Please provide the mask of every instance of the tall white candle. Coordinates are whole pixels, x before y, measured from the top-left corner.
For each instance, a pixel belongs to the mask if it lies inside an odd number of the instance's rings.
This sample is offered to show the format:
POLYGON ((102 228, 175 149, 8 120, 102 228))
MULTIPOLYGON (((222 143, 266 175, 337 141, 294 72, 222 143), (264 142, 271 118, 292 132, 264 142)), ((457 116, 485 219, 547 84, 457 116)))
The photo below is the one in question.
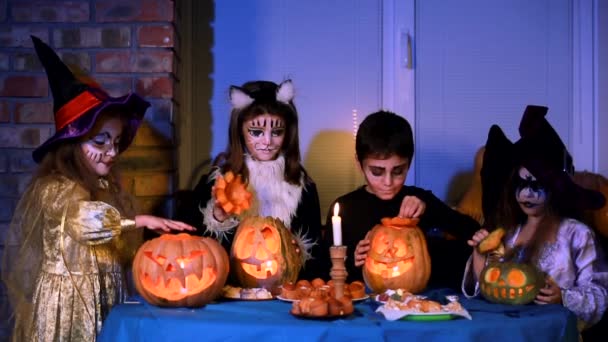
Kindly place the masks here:
POLYGON ((339 208, 339 203, 336 203, 334 207, 332 219, 332 224, 333 238, 334 246, 338 246, 342 245, 342 237, 341 222, 341 218, 339 215, 338 216, 340 207, 339 208))

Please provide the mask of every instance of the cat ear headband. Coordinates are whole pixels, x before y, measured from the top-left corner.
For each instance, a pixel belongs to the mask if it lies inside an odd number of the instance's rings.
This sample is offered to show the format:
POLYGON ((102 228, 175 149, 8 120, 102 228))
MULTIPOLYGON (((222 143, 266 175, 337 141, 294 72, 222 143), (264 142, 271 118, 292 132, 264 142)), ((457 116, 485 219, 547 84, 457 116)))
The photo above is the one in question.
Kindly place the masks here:
POLYGON ((286 80, 277 87, 274 94, 269 94, 267 89, 260 89, 250 93, 246 92, 243 88, 235 86, 230 86, 230 101, 233 108, 239 110, 251 105, 255 100, 262 101, 265 99, 268 101, 277 101, 288 105, 294 97, 295 93, 292 81, 290 80, 286 80))

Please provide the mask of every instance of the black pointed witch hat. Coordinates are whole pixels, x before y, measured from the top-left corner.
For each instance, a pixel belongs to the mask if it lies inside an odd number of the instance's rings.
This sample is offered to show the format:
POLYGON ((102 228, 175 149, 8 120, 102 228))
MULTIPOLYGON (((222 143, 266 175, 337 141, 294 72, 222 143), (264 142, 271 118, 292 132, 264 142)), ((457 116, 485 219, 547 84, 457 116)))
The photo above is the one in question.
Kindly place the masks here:
POLYGON ((109 95, 98 85, 93 82, 87 82, 76 77, 51 48, 36 36, 31 36, 37 54, 46 72, 54 103, 53 108, 56 131, 54 135, 34 150, 33 155, 34 160, 39 163, 50 149, 54 148, 59 142, 69 139, 77 139, 87 134, 94 124, 99 114, 106 110, 111 109, 117 111, 126 116, 127 122, 122 135, 119 151, 125 150, 131 143, 147 109, 151 104, 133 92, 119 97, 113 97, 109 95))
POLYGON ((493 125, 489 132, 481 171, 482 187, 482 207, 486 224, 492 228, 496 223, 496 210, 509 178, 514 169, 521 166, 525 167, 539 181, 554 193, 555 198, 564 206, 568 206, 580 210, 601 208, 605 203, 605 197, 599 192, 583 188, 575 183, 572 178, 574 171, 573 159, 560 137, 545 117, 548 111, 547 107, 542 106, 528 105, 525 110, 519 125, 520 140, 513 143, 505 136, 499 126, 493 125))

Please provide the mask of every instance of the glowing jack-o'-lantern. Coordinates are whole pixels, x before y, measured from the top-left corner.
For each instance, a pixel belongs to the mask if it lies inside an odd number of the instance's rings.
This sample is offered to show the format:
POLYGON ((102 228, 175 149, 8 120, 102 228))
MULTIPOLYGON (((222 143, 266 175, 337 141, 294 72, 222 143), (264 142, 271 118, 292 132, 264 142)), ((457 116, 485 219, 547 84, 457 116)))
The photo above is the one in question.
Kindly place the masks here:
POLYGON ((166 234, 146 242, 138 250, 133 263, 133 276, 136 289, 144 299, 153 305, 175 307, 197 307, 202 306, 216 298, 220 293, 228 275, 229 267, 228 255, 221 245, 213 239, 192 236, 185 233, 174 235, 166 234))
POLYGON ((369 239, 371 243, 363 269, 363 274, 365 282, 372 291, 380 293, 388 289, 404 289, 410 292, 415 293, 422 291, 426 286, 430 277, 431 265, 424 234, 417 226, 418 219, 390 218, 384 218, 379 225, 375 226, 370 232, 369 239))
POLYGON ((492 302, 506 304, 526 304, 534 300, 540 289, 544 284, 544 279, 541 273, 532 265, 523 263, 506 262, 502 263, 489 263, 482 271, 479 278, 480 290, 484 298, 492 302))
POLYGON ((231 268, 241 286, 249 288, 262 287, 269 289, 273 289, 284 283, 296 281, 300 270, 303 264, 302 254, 296 250, 297 246, 293 244, 294 238, 291 233, 280 220, 270 217, 259 217, 255 216, 244 219, 237 229, 231 249, 231 268))

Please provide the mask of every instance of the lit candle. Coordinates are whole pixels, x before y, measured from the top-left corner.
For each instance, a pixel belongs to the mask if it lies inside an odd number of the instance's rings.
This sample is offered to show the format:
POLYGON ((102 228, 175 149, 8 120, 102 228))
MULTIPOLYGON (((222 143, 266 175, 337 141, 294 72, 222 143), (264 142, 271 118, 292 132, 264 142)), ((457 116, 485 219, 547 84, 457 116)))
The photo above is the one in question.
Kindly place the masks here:
POLYGON ((392 277, 395 277, 399 275, 399 271, 398 266, 394 266, 392 272, 392 277))
POLYGON ((342 245, 342 238, 341 221, 341 217, 338 215, 340 207, 339 208, 339 203, 336 203, 334 207, 332 219, 332 224, 333 238, 334 246, 338 246, 342 245))

